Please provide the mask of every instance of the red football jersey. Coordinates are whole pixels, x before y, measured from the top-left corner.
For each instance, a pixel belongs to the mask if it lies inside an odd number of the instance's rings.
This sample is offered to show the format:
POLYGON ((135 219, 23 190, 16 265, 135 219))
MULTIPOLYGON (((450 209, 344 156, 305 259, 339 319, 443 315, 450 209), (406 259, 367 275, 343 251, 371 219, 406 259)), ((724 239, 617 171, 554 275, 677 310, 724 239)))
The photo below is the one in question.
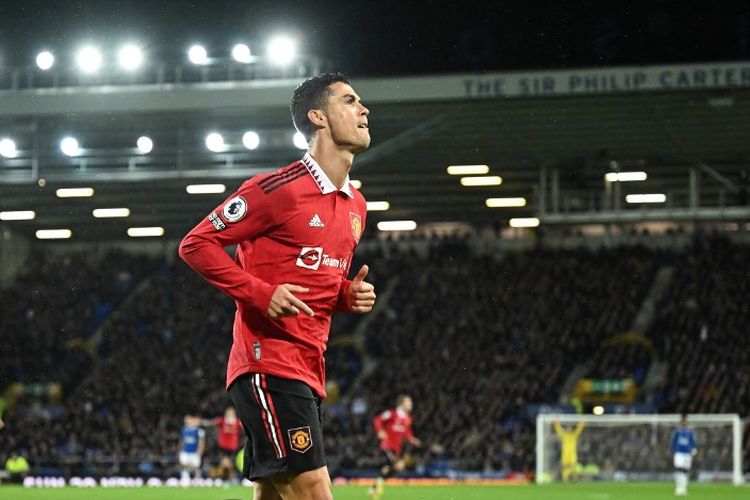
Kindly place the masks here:
POLYGON ((410 414, 403 412, 396 408, 391 410, 386 410, 374 418, 373 422, 376 432, 386 431, 386 439, 380 441, 380 448, 384 450, 389 450, 394 452, 400 454, 405 439, 414 440, 414 435, 412 429, 412 418, 410 414))
POLYGON ((225 450, 236 451, 239 447, 239 438, 242 427, 239 419, 235 419, 234 423, 230 423, 223 417, 217 417, 214 421, 217 431, 217 440, 219 447, 225 450))
POLYGON ((313 158, 308 153, 300 160, 272 173, 253 177, 197 225, 181 242, 179 252, 182 259, 214 286, 233 298, 237 304, 227 374, 227 388, 237 376, 250 372, 264 373, 305 382, 321 397, 325 397, 325 371, 323 354, 327 344, 332 312, 336 309, 344 310, 344 292, 351 282, 346 278, 354 251, 364 228, 366 216, 366 203, 362 195, 347 182, 341 190, 337 189, 313 158), (294 294, 314 311, 313 318, 302 312, 297 316, 271 319, 267 312, 274 289, 283 282, 310 288, 307 294, 294 294), (234 262, 223 248, 237 243, 234 262))

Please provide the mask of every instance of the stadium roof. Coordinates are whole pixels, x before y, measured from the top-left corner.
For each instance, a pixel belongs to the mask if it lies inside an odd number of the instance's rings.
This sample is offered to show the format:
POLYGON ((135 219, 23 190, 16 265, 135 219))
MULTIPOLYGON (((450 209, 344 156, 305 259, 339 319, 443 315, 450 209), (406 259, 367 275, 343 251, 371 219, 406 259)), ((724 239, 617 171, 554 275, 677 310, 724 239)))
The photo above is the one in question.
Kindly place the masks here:
MULTIPOLYGON (((411 219, 420 223, 461 222, 506 225, 509 218, 539 216, 544 223, 612 221, 613 214, 634 220, 666 217, 648 215, 642 205, 627 205, 624 200, 628 193, 664 193, 671 218, 707 217, 745 219, 750 153, 750 89, 735 87, 683 90, 655 89, 650 91, 526 96, 428 96, 451 82, 440 77, 361 80, 353 82, 370 109, 372 148, 357 158, 350 177, 360 180, 367 200, 390 202, 390 211, 370 213, 369 225, 381 220, 411 219), (467 187, 445 171, 448 165, 487 164, 490 174, 502 177, 500 186, 467 187), (649 177, 643 182, 605 183, 605 173, 616 171, 645 171, 649 177), (487 197, 525 197, 524 208, 487 208, 487 197), (714 210, 699 215, 695 208, 714 210), (426 96, 411 96, 419 88, 426 96)), ((0 103, 8 111, 0 120, 0 131, 17 139, 17 158, 0 158, 0 211, 34 210, 36 219, 8 223, 13 230, 32 238, 36 229, 71 228, 76 240, 125 239, 128 226, 163 226, 167 237, 179 238, 247 178, 294 161, 303 153, 291 143, 293 134, 286 103, 296 81, 277 81, 258 84, 200 84, 167 88, 147 87, 119 90, 96 88, 2 92, 0 103), (67 157, 58 150, 58 141, 67 134, 76 136, 84 152, 78 157, 67 157), (200 183, 225 183, 223 194, 189 195, 185 186, 200 183), (86 198, 58 198, 57 188, 93 186, 96 195, 86 198), (227 151, 216 153, 206 150, 205 134, 214 130, 224 134, 227 151), (92 209, 128 207, 131 215, 124 219, 92 218, 92 209), (259 148, 247 151, 240 138, 247 129, 259 133, 259 148), (153 153, 139 154, 134 141, 143 134, 154 140, 153 153)), ((472 74, 451 77, 467 90, 472 74)))

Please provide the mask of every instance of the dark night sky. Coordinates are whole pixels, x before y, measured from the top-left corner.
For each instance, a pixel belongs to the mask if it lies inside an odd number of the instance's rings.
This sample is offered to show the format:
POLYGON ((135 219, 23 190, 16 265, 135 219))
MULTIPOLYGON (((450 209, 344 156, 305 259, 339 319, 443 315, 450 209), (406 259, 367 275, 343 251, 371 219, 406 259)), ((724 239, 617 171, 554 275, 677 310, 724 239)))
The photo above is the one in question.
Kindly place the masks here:
POLYGON ((32 65, 35 54, 44 47, 55 51, 60 62, 86 39, 100 44, 111 52, 125 39, 143 42, 150 59, 182 61, 187 45, 196 41, 206 44, 211 55, 227 54, 233 42, 244 41, 256 49, 272 32, 283 30, 294 32, 301 38, 303 50, 319 54, 333 62, 336 68, 355 76, 364 76, 551 68, 741 60, 750 60, 750 2, 700 2, 712 6, 689 10, 679 7, 687 2, 600 2, 406 1, 243 1, 124 0, 74 1, 7 0, 0 2, 0 67, 32 65), (626 9, 605 4, 632 5, 626 9))

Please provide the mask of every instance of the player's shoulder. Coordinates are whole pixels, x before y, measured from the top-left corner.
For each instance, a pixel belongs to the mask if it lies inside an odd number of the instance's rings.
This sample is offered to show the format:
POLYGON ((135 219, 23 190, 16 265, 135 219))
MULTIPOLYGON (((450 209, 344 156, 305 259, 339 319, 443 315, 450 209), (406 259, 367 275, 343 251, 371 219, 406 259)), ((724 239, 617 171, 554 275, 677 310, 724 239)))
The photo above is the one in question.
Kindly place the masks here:
POLYGON ((290 188, 298 185, 298 180, 303 178, 308 175, 307 169, 301 161, 297 161, 269 173, 259 174, 244 182, 240 189, 241 192, 254 191, 262 194, 268 196, 272 195, 277 196, 282 193, 288 192, 290 188))

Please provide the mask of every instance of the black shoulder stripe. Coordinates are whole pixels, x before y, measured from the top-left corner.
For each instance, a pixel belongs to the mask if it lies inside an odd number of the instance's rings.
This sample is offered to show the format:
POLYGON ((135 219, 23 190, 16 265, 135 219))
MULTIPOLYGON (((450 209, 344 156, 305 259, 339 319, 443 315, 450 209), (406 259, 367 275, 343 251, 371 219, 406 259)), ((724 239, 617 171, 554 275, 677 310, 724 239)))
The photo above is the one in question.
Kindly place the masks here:
POLYGON ((299 164, 283 171, 277 172, 265 178, 258 182, 260 188, 264 189, 268 188, 272 184, 279 182, 298 173, 300 170, 306 168, 301 164, 299 164))
POLYGON ((269 188, 263 190, 265 194, 269 194, 273 191, 285 185, 290 183, 295 180, 309 175, 305 168, 304 171, 300 172, 295 176, 287 179, 280 183, 274 185, 269 188))

